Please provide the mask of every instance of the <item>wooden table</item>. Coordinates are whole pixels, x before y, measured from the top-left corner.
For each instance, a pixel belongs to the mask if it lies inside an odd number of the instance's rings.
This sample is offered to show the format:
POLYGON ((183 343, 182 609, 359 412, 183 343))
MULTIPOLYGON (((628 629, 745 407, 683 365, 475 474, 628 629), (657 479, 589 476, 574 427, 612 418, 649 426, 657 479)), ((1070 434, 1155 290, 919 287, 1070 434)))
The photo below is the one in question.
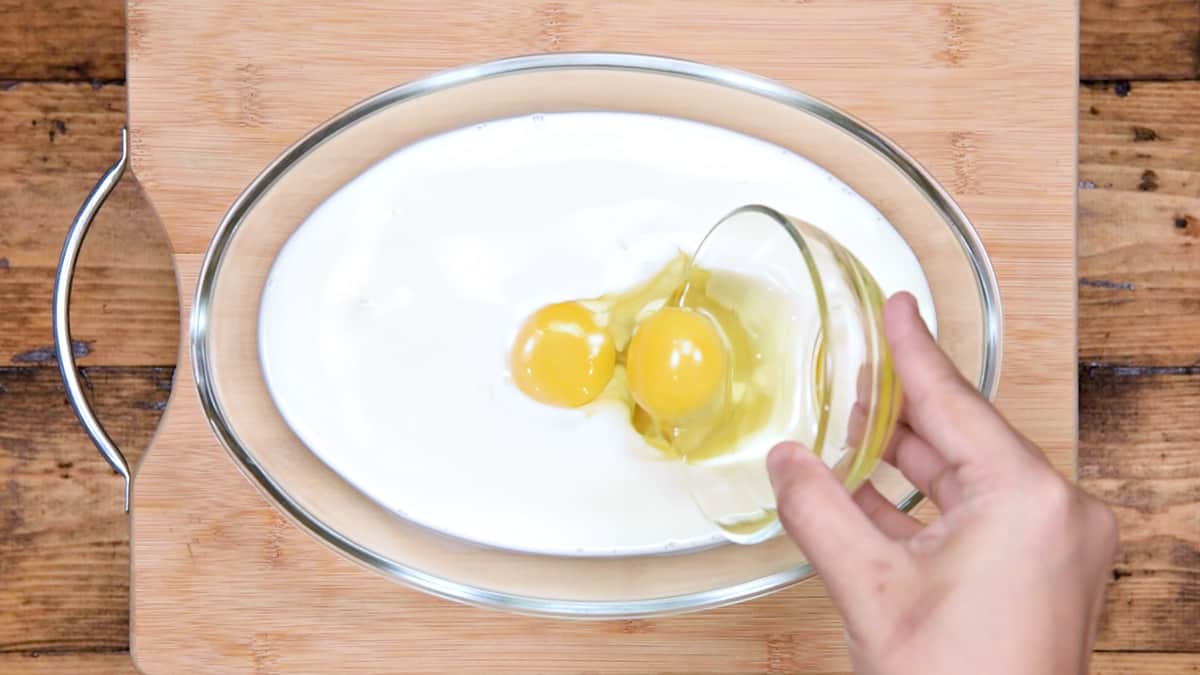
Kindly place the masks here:
MULTIPOLYGON (((1083 0, 1081 35, 1079 241, 1080 481, 1115 507, 1121 523, 1123 544, 1111 587, 1093 671, 1104 673, 1200 673, 1200 365, 1200 0, 1083 0)), ((118 131, 125 121, 123 12, 116 0, 0 0, 0 281, 0 672, 132 673, 128 658, 128 527, 120 506, 120 485, 83 435, 66 403, 50 349, 49 302, 53 273, 65 227, 99 173, 117 157, 118 131)), ((164 238, 135 181, 126 179, 103 211, 82 257, 73 317, 77 348, 101 416, 120 445, 135 456, 147 445, 166 402, 178 343, 177 301, 164 238)))

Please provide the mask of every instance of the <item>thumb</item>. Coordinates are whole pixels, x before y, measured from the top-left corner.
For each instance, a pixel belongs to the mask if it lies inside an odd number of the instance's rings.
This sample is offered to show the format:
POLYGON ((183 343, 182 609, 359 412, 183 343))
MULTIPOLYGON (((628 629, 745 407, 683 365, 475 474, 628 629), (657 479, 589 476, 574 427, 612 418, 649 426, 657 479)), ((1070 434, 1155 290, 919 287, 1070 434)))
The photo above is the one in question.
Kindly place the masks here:
POLYGON ((824 580, 837 604, 845 613, 849 606, 856 605, 873 585, 867 581, 887 573, 903 553, 903 549, 881 532, 860 509, 844 486, 814 453, 800 444, 786 442, 775 446, 767 457, 767 468, 776 497, 778 513, 783 527, 824 580))

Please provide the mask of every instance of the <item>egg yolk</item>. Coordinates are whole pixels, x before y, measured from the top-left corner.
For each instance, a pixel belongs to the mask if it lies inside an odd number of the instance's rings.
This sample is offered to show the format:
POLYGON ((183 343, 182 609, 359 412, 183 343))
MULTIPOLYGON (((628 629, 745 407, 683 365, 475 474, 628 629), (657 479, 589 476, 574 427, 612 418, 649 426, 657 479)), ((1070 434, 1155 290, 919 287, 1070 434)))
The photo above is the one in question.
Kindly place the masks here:
POLYGON ((616 349, 611 335, 597 324, 595 314, 577 302, 563 302, 546 306, 531 315, 519 330, 510 355, 510 367, 515 384, 523 393, 542 403, 563 407, 579 407, 598 398, 612 377, 616 361, 616 349))
POLYGON ((661 422, 676 422, 709 408, 727 385, 727 348, 714 322, 706 316, 693 310, 677 307, 665 307, 641 321, 636 328, 629 346, 626 363, 630 391, 636 402, 652 416, 661 422))
POLYGON ((767 318, 775 309, 761 285, 740 275, 690 266, 690 259, 682 252, 651 277, 635 286, 591 299, 560 302, 541 308, 523 323, 511 347, 509 369, 514 385, 525 395, 541 403, 571 409, 602 401, 628 408, 630 427, 666 459, 699 462, 728 452, 771 420, 776 398, 792 388, 777 356, 781 350, 767 318))

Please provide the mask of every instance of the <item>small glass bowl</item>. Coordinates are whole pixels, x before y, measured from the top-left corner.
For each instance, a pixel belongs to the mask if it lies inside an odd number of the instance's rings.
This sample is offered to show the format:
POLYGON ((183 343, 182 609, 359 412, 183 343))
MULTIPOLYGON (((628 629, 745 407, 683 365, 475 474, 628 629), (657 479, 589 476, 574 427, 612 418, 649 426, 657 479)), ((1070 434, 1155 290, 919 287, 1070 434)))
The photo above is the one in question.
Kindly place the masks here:
MULTIPOLYGON (((805 556, 787 537, 773 537, 754 545, 725 544, 662 555, 596 558, 555 556, 491 548, 446 536, 407 520, 369 498, 323 462, 293 433, 270 397, 259 362, 258 321, 262 293, 273 259, 310 213, 345 184, 396 150, 446 131, 519 116, 572 111, 630 112, 691 120, 756 137, 810 159, 870 202, 903 237, 923 268, 933 294, 940 345, 970 381, 990 397, 996 384, 1000 351, 1000 311, 997 284, 977 233, 945 191, 907 155, 872 129, 823 102, 779 84, 744 73, 686 61, 631 54, 583 53, 520 57, 448 71, 383 92, 342 112, 287 149, 244 190, 219 225, 200 269, 190 322, 191 360, 199 398, 214 433, 249 480, 292 522, 338 553, 386 577, 440 597, 520 613, 573 618, 623 618, 665 615, 732 604, 779 590, 812 576, 805 556)), ((883 462, 869 478, 884 496, 906 511, 920 501, 920 494, 883 462)), ((877 457, 877 444, 864 442, 849 464, 834 463, 849 482, 861 481, 877 457)), ((813 252, 823 237, 793 224, 813 252)), ((843 272, 817 267, 823 280, 843 272)))
MULTIPOLYGON (((747 205, 733 211, 715 225, 696 250, 695 264, 707 270, 722 270, 764 280, 787 294, 798 309, 816 320, 797 323, 799 348, 792 354, 787 376, 799 412, 787 429, 771 435, 769 442, 793 440, 816 452, 852 492, 871 476, 879 462, 896 426, 902 399, 883 332, 881 312, 885 297, 871 274, 853 254, 818 228, 763 205, 747 205)), ((763 459, 767 444, 751 443, 747 451, 687 463, 691 494, 701 510, 735 543, 755 544, 778 534, 781 528, 763 459)), ((687 306, 686 292, 679 303, 687 306)))

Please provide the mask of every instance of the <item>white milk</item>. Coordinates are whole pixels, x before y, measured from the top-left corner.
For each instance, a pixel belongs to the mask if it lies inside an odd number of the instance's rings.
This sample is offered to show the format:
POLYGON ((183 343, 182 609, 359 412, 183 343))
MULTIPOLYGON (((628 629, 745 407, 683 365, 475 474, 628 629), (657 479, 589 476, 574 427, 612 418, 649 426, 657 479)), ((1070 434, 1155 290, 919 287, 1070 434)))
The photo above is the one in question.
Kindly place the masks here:
POLYGON ((787 150, 734 132, 676 119, 617 113, 562 113, 510 119, 446 133, 396 152, 346 185, 315 210, 284 247, 273 266, 263 297, 259 329, 262 365, 272 397, 292 429, 325 463, 369 496, 413 521, 455 536, 505 548, 568 555, 651 553, 712 543, 722 538, 692 503, 680 464, 664 461, 631 429, 623 408, 554 409, 525 398, 507 378, 507 354, 518 326, 532 311, 549 302, 598 296, 631 286, 655 273, 679 248, 689 252, 720 217, 744 203, 763 203, 825 229, 862 260, 887 294, 905 289, 916 295, 926 316, 932 317, 932 297, 915 256, 880 213, 831 174, 787 150))

